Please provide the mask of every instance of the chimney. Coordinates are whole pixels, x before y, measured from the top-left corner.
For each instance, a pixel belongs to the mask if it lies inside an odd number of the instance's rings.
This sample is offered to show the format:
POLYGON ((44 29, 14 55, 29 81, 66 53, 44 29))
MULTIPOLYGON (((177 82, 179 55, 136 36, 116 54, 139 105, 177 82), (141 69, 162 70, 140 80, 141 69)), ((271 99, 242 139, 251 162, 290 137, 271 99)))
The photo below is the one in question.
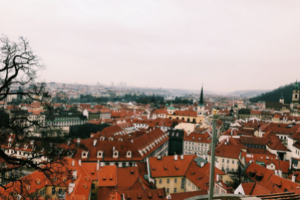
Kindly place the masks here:
POLYGON ((113 146, 113 152, 115 150, 115 146, 113 146))
POLYGON ((80 138, 78 138, 77 141, 77 145, 80 145, 80 138))
POLYGON ((296 177, 294 173, 293 172, 292 178, 292 182, 295 182, 296 177))
POLYGON ((282 170, 280 170, 282 169, 278 170, 279 176, 282 177, 282 170))
POLYGON ((97 160, 97 167, 96 169, 98 172, 99 168, 99 160, 97 160))
POLYGON ((75 160, 72 160, 72 166, 76 165, 75 164, 75 160))
POLYGON ((204 165, 204 162, 201 162, 201 167, 205 166, 204 165))
POLYGON ((181 160, 184 160, 184 155, 181 155, 181 160))
POLYGON ((216 179, 217 183, 219 180, 219 174, 217 174, 216 179))
POLYGON ((178 155, 175 154, 174 156, 174 160, 177 161, 178 159, 178 155))
POLYGON ((100 162, 100 166, 102 167, 106 166, 104 165, 105 163, 104 162, 100 162))
POLYGON ((73 172, 73 179, 76 180, 77 178, 77 171, 75 169, 73 172))
POLYGON ((278 173, 276 169, 275 171, 275 175, 278 175, 278 173))
POLYGON ((229 137, 227 137, 227 143, 229 143, 229 137))
POLYGON ((78 165, 81 166, 81 160, 78 160, 78 165))
POLYGON ((97 144, 97 139, 94 139, 93 144, 94 148, 97 144))

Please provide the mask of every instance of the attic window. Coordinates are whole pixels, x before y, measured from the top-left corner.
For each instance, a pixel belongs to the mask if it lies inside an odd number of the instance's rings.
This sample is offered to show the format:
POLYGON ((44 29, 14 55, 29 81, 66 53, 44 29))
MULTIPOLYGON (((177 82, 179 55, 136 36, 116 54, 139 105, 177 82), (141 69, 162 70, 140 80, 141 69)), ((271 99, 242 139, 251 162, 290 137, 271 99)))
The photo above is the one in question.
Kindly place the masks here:
POLYGON ((128 151, 127 153, 127 157, 131 157, 131 151, 128 151))
POLYGON ((155 171, 156 169, 155 165, 152 165, 152 170, 155 171))
POLYGON ((140 199, 142 198, 141 192, 140 194, 138 191, 137 196, 137 198, 140 199))
POLYGON ((98 157, 102 157, 102 151, 101 151, 99 152, 98 153, 98 157))
POLYGON ((192 137, 193 141, 195 138, 196 137, 192 137))
POLYGON ((109 141, 113 141, 113 138, 111 137, 110 136, 109 141))
POLYGON ((100 137, 100 140, 103 141, 105 140, 105 137, 100 137))
POLYGON ((167 170, 168 169, 166 165, 163 166, 164 170, 167 170))
POLYGON ((36 184, 39 185, 40 183, 40 179, 35 179, 36 184))

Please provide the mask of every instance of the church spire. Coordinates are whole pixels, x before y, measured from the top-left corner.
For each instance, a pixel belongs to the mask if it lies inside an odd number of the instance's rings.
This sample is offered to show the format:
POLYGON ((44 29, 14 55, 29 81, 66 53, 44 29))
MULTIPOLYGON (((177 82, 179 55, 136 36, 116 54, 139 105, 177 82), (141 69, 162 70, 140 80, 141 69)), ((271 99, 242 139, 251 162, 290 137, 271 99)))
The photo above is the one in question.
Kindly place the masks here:
POLYGON ((200 95, 199 106, 203 106, 204 105, 203 94, 203 86, 202 86, 200 95))

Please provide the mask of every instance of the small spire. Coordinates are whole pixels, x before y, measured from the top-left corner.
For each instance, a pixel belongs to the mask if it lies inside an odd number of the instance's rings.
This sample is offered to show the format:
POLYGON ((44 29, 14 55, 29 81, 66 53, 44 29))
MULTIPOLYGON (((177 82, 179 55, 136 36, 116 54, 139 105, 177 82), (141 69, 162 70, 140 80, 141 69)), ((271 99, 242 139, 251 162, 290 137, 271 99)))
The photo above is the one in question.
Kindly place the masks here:
POLYGON ((203 94, 203 85, 202 83, 201 93, 200 94, 199 105, 202 106, 204 105, 203 94))

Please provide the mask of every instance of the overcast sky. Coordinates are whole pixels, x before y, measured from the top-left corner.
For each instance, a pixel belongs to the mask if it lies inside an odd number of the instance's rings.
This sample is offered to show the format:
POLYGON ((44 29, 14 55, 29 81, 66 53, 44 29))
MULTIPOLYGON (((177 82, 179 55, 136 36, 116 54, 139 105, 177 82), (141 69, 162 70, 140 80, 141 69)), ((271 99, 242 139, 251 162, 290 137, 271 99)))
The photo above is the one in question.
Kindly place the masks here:
POLYGON ((41 80, 58 82, 92 84, 100 83, 107 84, 122 82, 134 86, 191 89, 198 90, 204 83, 204 89, 217 92, 228 92, 238 90, 263 89, 272 89, 300 79, 300 1, 276 0, 253 0, 249 1, 209 0, 101 0, 68 1, 64 0, 0 0, 0 33, 6 35, 12 40, 16 40, 18 36, 26 36, 37 55, 42 57, 47 68, 40 73, 41 80))

